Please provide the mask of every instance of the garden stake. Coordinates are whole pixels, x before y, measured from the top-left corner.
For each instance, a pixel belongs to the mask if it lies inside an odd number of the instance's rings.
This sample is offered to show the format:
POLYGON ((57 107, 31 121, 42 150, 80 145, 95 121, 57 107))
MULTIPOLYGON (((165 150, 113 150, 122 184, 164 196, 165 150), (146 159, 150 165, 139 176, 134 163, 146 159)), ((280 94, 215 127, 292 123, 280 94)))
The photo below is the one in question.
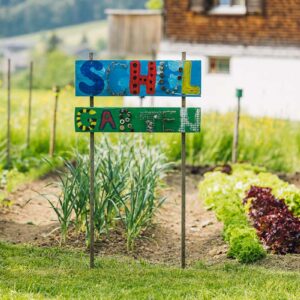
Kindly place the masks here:
POLYGON ((29 90, 28 107, 28 116, 27 133, 27 140, 26 144, 27 150, 30 146, 30 135, 31 123, 31 119, 32 101, 32 91, 33 73, 33 63, 31 60, 30 65, 29 83, 29 90))
POLYGON ((7 168, 10 168, 10 153, 11 135, 11 128, 10 124, 11 116, 11 61, 12 60, 8 59, 8 64, 7 83, 7 168))
MULTIPOLYGON (((185 250, 186 252, 185 237, 185 233, 186 203, 186 184, 185 180, 186 176, 186 136, 185 132, 182 132, 181 135, 181 189, 182 196, 181 209, 181 267, 184 268, 186 267, 186 255, 185 250)), ((182 102, 181 107, 184 108, 186 107, 186 97, 182 95, 182 102)), ((186 52, 182 52, 182 61, 186 61, 186 52)))
POLYGON ((53 120, 51 133, 50 146, 49 153, 50 157, 53 157, 55 151, 56 137, 56 130, 57 114, 58 102, 59 94, 60 90, 58 86, 54 86, 53 90, 55 94, 55 99, 53 115, 53 120))
MULTIPOLYGON (((94 268, 94 216, 94 198, 95 194, 94 187, 95 176, 94 165, 95 141, 94 143, 94 132, 91 132, 90 135, 90 187, 90 268, 94 268)), ((90 107, 94 107, 94 97, 90 95, 90 107)), ((93 53, 89 53, 89 59, 93 61, 93 53)))
POLYGON ((232 162, 235 163, 237 162, 238 151, 239 135, 239 131, 240 113, 240 102, 241 98, 243 95, 243 90, 241 89, 237 89, 236 92, 237 102, 237 109, 235 126, 234 135, 233 145, 232 158, 232 162))

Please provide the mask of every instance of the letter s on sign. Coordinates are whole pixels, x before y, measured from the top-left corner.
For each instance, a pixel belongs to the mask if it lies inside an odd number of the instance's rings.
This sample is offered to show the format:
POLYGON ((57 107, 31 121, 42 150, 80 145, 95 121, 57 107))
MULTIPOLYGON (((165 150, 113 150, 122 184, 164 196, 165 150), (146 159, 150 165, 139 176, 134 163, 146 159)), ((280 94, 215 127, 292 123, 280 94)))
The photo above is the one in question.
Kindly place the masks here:
POLYGON ((103 91, 104 87, 104 80, 98 75, 93 72, 92 69, 94 69, 98 71, 102 70, 103 66, 101 62, 97 61, 87 61, 83 63, 83 65, 79 68, 83 78, 84 77, 95 83, 92 85, 90 85, 85 82, 80 82, 79 85, 79 89, 84 93, 88 95, 98 95, 103 91))

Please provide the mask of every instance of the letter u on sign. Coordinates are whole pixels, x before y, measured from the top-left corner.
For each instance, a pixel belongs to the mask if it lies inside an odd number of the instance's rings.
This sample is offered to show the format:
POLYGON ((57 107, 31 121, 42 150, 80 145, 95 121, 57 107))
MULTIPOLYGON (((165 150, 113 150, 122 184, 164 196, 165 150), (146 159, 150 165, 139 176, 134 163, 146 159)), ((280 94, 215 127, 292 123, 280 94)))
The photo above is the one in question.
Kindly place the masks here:
POLYGON ((197 97, 201 96, 201 61, 151 61, 139 60, 129 61, 113 60, 93 61, 88 60, 84 61, 76 61, 75 80, 76 92, 76 96, 163 96, 174 97, 182 96, 197 97))

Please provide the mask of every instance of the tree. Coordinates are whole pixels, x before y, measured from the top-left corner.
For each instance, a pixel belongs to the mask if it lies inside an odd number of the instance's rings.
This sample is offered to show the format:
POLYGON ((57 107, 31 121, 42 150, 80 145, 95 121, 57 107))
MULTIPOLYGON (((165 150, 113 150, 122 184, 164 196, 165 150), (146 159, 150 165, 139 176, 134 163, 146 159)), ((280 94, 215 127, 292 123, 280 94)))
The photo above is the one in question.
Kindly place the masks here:
POLYGON ((163 0, 150 0, 145 4, 147 5, 145 5, 147 9, 153 9, 155 10, 164 8, 163 7, 163 0))
POLYGON ((57 50, 58 47, 61 42, 61 39, 53 32, 47 42, 47 52, 52 52, 56 50, 57 50))
POLYGON ((88 38, 87 37, 85 33, 82 35, 82 37, 80 43, 80 45, 85 45, 89 44, 88 38))

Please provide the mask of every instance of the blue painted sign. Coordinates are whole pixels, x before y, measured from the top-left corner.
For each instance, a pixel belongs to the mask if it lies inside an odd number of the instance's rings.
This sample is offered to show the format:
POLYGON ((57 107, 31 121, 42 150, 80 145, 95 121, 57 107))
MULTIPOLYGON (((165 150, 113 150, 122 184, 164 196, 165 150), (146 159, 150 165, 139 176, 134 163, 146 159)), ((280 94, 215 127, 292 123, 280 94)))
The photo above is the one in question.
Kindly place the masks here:
POLYGON ((132 61, 114 60, 105 60, 101 61, 93 60, 88 60, 84 61, 76 61, 75 79, 76 92, 76 96, 166 96, 171 97, 180 96, 199 97, 201 94, 201 61, 156 61, 136 60, 132 61))

